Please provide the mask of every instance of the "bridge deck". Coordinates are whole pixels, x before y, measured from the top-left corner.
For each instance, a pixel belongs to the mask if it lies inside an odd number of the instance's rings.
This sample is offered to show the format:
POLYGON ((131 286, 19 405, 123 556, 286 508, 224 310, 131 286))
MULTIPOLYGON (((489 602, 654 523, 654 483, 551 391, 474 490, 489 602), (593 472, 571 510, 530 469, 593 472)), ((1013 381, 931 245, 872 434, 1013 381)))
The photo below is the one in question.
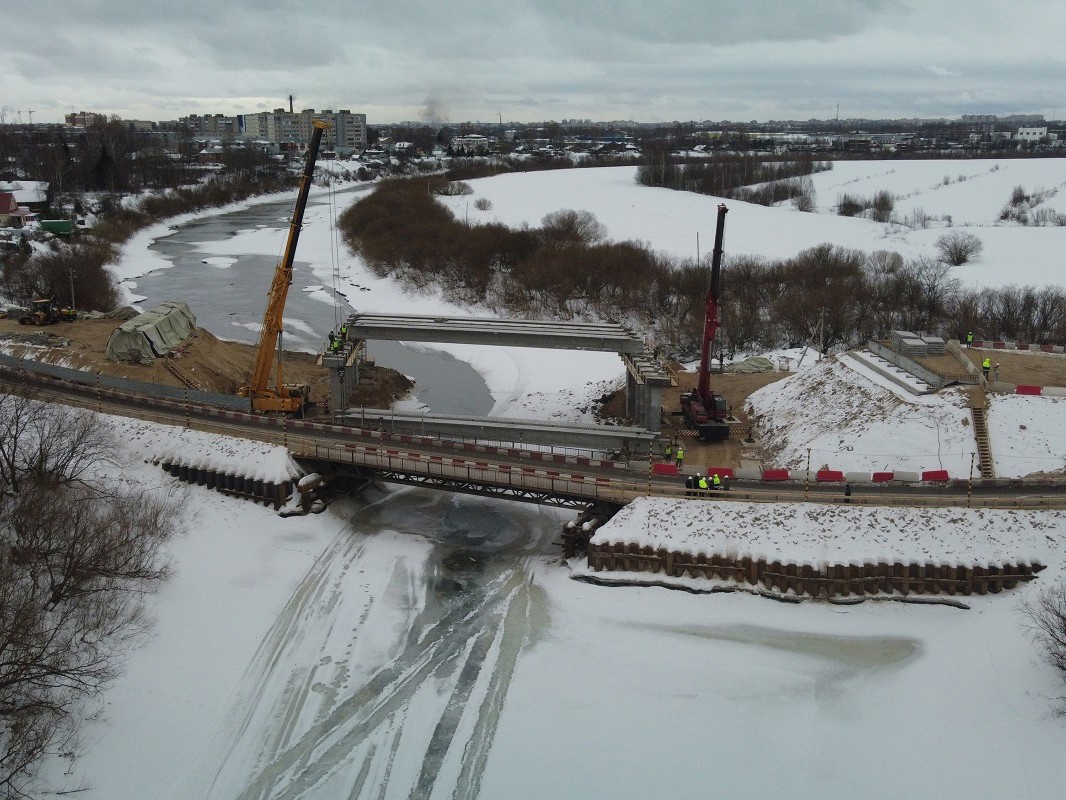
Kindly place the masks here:
POLYGON ((580 350, 636 354, 644 352, 643 341, 621 325, 610 323, 584 323, 474 317, 456 317, 355 313, 347 321, 349 339, 433 342, 580 350))
POLYGON ((352 409, 342 415, 338 421, 361 427, 406 434, 535 445, 585 449, 603 452, 625 451, 632 455, 646 455, 659 435, 644 428, 623 426, 579 425, 556 423, 528 419, 492 418, 396 411, 385 409, 352 409))

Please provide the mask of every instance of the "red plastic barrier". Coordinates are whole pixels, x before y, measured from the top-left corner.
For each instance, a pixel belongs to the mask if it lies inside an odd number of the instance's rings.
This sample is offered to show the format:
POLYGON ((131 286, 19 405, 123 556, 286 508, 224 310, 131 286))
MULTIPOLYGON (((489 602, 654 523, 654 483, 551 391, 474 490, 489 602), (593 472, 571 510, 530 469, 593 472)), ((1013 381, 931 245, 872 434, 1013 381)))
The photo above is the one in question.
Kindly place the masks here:
POLYGON ((733 468, 727 467, 717 467, 711 466, 706 469, 705 475, 709 476, 713 476, 714 474, 718 474, 720 478, 725 478, 734 479, 734 472, 733 468))
POLYGON ((894 480, 894 472, 872 472, 872 482, 878 483, 879 482, 889 482, 894 480))
POLYGON ((678 469, 675 464, 661 463, 652 464, 652 473, 660 475, 678 475, 678 469))
POLYGON ((947 470, 933 470, 929 471, 923 471, 921 474, 921 481, 948 481, 949 478, 947 470))
POLYGON ((1041 352, 1050 353, 1054 352, 1054 345, 1040 345, 1041 352))
POLYGON ((1020 395, 1039 395, 1043 392, 1040 386, 1030 385, 1018 385, 1016 388, 1016 393, 1020 395))
POLYGON ((763 471, 762 478, 765 481, 785 481, 789 479, 789 473, 787 469, 768 469, 763 471))
POLYGON ((1001 341, 993 342, 993 349, 1006 349, 1006 343, 1001 341))
POLYGON ((816 473, 816 482, 842 482, 845 481, 843 471, 834 470, 821 470, 816 473))

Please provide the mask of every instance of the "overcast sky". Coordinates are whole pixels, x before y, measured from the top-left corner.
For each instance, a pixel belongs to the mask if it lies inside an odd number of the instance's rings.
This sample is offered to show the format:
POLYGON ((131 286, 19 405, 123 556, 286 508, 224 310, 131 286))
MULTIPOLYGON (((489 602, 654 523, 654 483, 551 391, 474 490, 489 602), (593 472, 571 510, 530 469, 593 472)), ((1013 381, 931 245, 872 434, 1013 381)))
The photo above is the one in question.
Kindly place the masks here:
POLYGON ((400 121, 535 121, 573 119, 659 121, 809 119, 851 118, 952 117, 973 113, 1066 115, 1066 7, 1061 0, 714 0, 473 0, 463 3, 423 0, 332 2, 300 0, 55 0, 11 5, 4 14, 0 103, 5 119, 41 122, 59 122, 67 112, 85 110, 132 119, 167 120, 194 113, 246 114, 286 106, 292 93, 296 109, 344 109, 366 113, 370 125, 400 121))

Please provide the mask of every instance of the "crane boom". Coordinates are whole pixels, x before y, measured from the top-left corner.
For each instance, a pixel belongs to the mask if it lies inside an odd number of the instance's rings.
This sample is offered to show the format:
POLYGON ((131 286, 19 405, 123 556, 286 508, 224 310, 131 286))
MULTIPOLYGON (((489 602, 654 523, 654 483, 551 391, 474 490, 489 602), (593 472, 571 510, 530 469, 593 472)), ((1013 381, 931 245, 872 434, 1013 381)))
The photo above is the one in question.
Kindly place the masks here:
POLYGON ((724 224, 725 215, 729 209, 723 204, 719 204, 716 228, 714 248, 712 252, 711 283, 706 300, 705 328, 702 344, 697 393, 706 406, 711 405, 708 401, 711 395, 710 382, 711 361, 713 357, 713 348, 720 323, 720 313, 719 309, 721 265, 723 252, 724 224))
POLYGON ((729 410, 724 397, 712 391, 710 384, 710 373, 716 335, 720 325, 719 308, 725 215, 729 209, 721 203, 718 208, 714 250, 713 249, 710 287, 706 297, 705 322, 696 389, 682 394, 680 400, 681 409, 687 426, 696 430, 700 439, 711 441, 723 441, 729 437, 729 427, 727 421, 729 410))
POLYGON ((283 382, 280 345, 283 328, 283 313, 292 276, 296 248, 300 233, 315 164, 326 123, 320 120, 312 120, 313 130, 283 257, 277 265, 269 292, 261 330, 255 352, 251 379, 248 385, 237 393, 251 398, 253 411, 299 411, 307 401, 309 391, 306 386, 286 386, 283 382), (274 389, 268 386, 275 350, 277 354, 276 383, 274 389))

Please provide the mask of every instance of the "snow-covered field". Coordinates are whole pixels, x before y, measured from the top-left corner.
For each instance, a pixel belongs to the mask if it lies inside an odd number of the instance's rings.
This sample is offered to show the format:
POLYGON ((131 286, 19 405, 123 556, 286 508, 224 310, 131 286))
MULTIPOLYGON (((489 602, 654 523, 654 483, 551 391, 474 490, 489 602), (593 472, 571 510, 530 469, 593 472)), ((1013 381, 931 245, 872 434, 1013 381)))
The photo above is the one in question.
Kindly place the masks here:
MULTIPOLYGON (((1055 715, 1064 684, 1030 641, 1020 603, 1064 574, 1061 513, 835 510, 818 514, 793 506, 690 511, 688 503, 641 504, 617 522, 633 537, 678 536, 693 544, 723 534, 729 542, 818 559, 926 550, 962 560, 1037 556, 1049 565, 1038 580, 1005 595, 967 598, 970 610, 869 601, 856 606, 786 605, 742 594, 695 595, 658 588, 605 588, 574 582, 552 543, 568 514, 505 502, 395 489, 362 503, 340 502, 319 516, 292 519, 194 487, 180 487, 146 461, 168 448, 201 452, 204 444, 124 420, 115 423, 126 459, 125 479, 184 494, 186 534, 172 545, 175 575, 153 600, 155 634, 129 657, 126 673, 104 697, 100 716, 87 727, 83 757, 73 766, 56 761, 48 776, 54 786, 86 798, 455 798, 842 797, 1058 798, 1066 781, 1066 718, 1055 715)), ((877 381, 830 360, 764 390, 754 402, 774 417, 781 457, 793 462, 808 451, 836 469, 871 469, 919 455, 922 467, 970 468, 964 410, 952 396, 908 402, 877 381), (819 427, 788 425, 802 397, 823 411, 819 427)), ((850 162, 815 177, 819 207, 832 203, 836 192, 908 191, 915 206, 970 224, 986 244, 981 262, 961 268, 976 285, 1057 282, 1066 228, 1028 229, 995 224, 1013 185, 1057 187, 1066 181, 1066 161, 982 162, 850 162)), ((619 238, 636 238, 687 256, 712 236, 716 199, 636 187, 632 167, 502 176, 473 183, 476 195, 449 203, 492 199, 487 218, 531 224, 558 208, 588 208, 619 238)), ((911 231, 860 220, 732 203, 725 250, 783 257, 822 242, 929 254, 937 231, 911 231)), ((486 375, 500 414, 533 416, 575 405, 558 390, 618 377, 620 364, 554 358, 551 365, 524 354, 481 351, 473 363, 486 375)), ((1042 470, 1064 453, 1062 407, 1047 397, 998 399, 990 417, 998 465, 1013 475, 1042 470)), ((326 218, 308 218, 300 251, 329 287, 335 265, 345 292, 374 310, 461 314, 430 294, 409 297, 388 281, 373 278, 350 256, 333 265, 326 218)), ((284 454, 221 439, 218 448, 266 471, 288 469, 284 454)), ((157 229, 128 246, 121 270, 130 281, 159 264, 146 248, 157 229)), ((233 237, 228 251, 277 253, 280 231, 263 229, 233 237)))

